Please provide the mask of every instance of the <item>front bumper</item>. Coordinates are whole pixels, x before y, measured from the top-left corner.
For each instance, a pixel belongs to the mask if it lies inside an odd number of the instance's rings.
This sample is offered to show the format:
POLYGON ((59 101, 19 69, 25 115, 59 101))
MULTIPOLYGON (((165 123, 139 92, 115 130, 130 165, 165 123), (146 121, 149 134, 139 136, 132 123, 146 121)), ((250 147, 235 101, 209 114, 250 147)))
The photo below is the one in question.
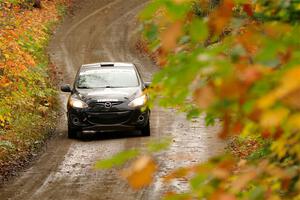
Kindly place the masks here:
POLYGON ((140 109, 126 110, 119 110, 99 112, 90 112, 89 110, 81 109, 77 109, 69 108, 67 114, 69 127, 78 131, 90 133, 106 131, 116 131, 131 130, 140 129, 144 127, 148 124, 149 120, 150 110, 141 111, 140 109))

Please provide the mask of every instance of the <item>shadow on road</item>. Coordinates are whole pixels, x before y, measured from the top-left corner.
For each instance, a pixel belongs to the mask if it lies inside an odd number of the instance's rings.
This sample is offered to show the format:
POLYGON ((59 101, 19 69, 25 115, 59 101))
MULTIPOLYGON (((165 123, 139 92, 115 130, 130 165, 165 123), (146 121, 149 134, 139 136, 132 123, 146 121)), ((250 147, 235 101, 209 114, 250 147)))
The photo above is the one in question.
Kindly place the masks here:
POLYGON ((95 134, 83 134, 76 139, 77 140, 85 142, 93 141, 98 140, 108 140, 121 139, 134 138, 141 137, 145 137, 139 132, 141 131, 118 131, 114 132, 99 132, 95 134))

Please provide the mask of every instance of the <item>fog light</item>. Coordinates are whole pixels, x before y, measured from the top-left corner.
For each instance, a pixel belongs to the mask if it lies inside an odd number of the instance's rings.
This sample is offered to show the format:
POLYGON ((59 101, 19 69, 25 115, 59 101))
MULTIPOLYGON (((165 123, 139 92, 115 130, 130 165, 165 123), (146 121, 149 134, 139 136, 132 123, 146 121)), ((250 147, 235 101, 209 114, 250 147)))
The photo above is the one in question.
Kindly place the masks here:
POLYGON ((76 117, 72 119, 73 124, 78 125, 80 121, 80 120, 76 117))
POLYGON ((144 121, 144 116, 142 115, 141 114, 138 118, 138 119, 140 122, 144 121))

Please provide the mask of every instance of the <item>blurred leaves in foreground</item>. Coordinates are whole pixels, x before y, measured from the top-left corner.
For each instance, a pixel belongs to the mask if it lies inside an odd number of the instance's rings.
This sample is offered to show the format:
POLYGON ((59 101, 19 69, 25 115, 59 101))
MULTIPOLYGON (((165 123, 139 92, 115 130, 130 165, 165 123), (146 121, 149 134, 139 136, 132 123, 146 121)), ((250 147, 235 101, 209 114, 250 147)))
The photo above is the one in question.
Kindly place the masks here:
POLYGON ((228 200, 241 199, 300 199, 300 102, 300 42, 299 38, 300 28, 300 2, 296 0, 210 0, 152 0, 140 15, 143 31, 142 46, 162 68, 155 76, 149 94, 152 100, 149 106, 156 104, 166 107, 174 107, 187 113, 187 117, 196 117, 205 112, 207 124, 213 124, 216 119, 220 119, 223 128, 218 135, 222 138, 236 137, 241 141, 247 141, 253 139, 262 143, 246 155, 228 153, 212 159, 204 163, 170 172, 165 183, 184 177, 189 180, 190 188, 187 192, 170 191, 166 195, 165 199, 224 199, 228 200))
POLYGON ((131 187, 135 189, 140 189, 150 185, 152 183, 154 175, 158 167, 158 165, 152 156, 155 153, 165 150, 171 145, 171 138, 161 138, 158 140, 153 140, 147 144, 145 149, 133 149, 121 152, 116 154, 110 158, 101 160, 96 162, 95 167, 97 169, 108 169, 114 167, 124 167, 130 160, 130 164, 127 168, 120 170, 120 173, 123 178, 127 180, 131 187))
POLYGON ((112 167, 119 166, 123 165, 124 163, 133 158, 134 158, 139 155, 139 151, 137 150, 127 150, 129 151, 124 151, 117 154, 112 157, 112 158, 104 160, 98 161, 95 166, 97 168, 103 169, 107 169, 112 167))
POLYGON ((123 170, 122 169, 121 175, 126 179, 127 179, 132 188, 136 189, 140 189, 152 183, 154 174, 157 168, 157 166, 155 162, 151 156, 146 156, 144 155, 135 160, 130 167, 123 170))

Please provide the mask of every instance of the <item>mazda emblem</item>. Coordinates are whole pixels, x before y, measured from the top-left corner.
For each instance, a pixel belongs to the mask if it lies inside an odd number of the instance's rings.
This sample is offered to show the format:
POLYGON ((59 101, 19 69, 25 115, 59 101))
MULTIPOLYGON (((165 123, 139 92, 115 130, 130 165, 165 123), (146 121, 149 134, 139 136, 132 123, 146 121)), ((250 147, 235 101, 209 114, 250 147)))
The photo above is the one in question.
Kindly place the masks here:
POLYGON ((104 108, 111 108, 112 107, 112 103, 110 102, 105 102, 104 106, 106 107, 104 108))

